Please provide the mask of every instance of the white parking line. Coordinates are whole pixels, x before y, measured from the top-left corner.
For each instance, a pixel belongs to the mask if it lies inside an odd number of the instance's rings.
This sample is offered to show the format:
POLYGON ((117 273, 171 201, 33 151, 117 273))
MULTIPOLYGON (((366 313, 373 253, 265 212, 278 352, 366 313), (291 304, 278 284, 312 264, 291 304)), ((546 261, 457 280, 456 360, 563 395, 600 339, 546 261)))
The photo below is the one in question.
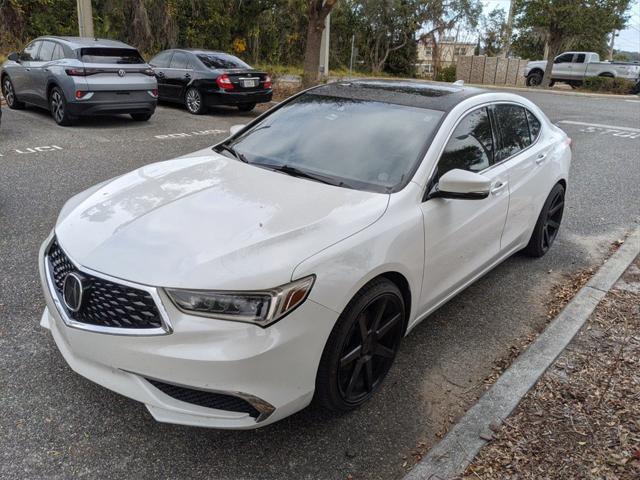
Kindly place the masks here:
POLYGON ((565 120, 561 120, 557 122, 563 124, 568 124, 584 126, 621 131, 628 131, 633 132, 640 133, 640 129, 636 128, 615 126, 608 125, 604 124, 588 123, 576 121, 565 120))
POLYGON ((625 100, 626 102, 633 103, 640 103, 640 100, 625 100))

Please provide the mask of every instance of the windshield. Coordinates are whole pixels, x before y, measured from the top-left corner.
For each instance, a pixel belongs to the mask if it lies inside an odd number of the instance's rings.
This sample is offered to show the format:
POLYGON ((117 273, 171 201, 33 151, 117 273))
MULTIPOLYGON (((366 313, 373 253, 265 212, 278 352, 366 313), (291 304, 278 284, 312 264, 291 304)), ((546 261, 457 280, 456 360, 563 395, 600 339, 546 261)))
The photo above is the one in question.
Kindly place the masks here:
POLYGON ((207 68, 216 69, 250 69, 250 66, 238 58, 234 56, 222 53, 218 53, 214 54, 198 54, 197 57, 207 68))
POLYGON ((120 48, 81 48, 81 61, 85 63, 110 64, 142 64, 146 62, 144 60, 136 49, 120 48))
POLYGON ((367 100, 359 100, 308 93, 291 101, 254 126, 230 145, 246 162, 270 166, 287 166, 335 180, 335 184, 371 191, 388 192, 408 182, 424 152, 443 114, 439 111, 367 100))

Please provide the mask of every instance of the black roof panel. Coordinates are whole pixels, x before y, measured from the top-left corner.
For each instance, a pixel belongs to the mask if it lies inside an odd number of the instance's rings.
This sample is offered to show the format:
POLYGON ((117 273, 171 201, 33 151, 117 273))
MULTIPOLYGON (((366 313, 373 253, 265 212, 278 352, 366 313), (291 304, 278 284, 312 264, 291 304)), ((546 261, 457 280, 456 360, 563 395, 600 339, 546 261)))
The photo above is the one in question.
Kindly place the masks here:
POLYGON ((313 89, 308 93, 323 95, 383 102, 442 111, 449 111, 463 100, 479 94, 486 93, 483 89, 438 82, 403 80, 348 80, 330 83, 313 89))

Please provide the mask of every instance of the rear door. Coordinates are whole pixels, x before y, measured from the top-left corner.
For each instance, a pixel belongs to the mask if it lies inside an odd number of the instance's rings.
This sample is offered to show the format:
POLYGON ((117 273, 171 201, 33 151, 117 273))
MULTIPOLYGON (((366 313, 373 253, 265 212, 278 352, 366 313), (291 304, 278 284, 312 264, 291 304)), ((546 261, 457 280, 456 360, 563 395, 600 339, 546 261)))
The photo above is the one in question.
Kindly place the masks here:
POLYGON ((520 104, 504 103, 493 106, 492 114, 499 128, 500 142, 497 152, 497 159, 506 169, 509 181, 510 201, 507 219, 501 242, 501 249, 508 250, 527 240, 548 192, 545 187, 549 184, 552 174, 550 170, 551 166, 548 156, 553 145, 548 135, 541 135, 542 122, 530 111, 520 104))
POLYGON ((588 64, 587 57, 585 53, 577 53, 574 57, 572 64, 571 79, 576 80, 583 80, 585 76, 588 64))
POLYGON ((165 99, 171 99, 170 90, 168 87, 166 75, 166 71, 169 67, 173 55, 173 51, 165 51, 160 53, 149 62, 150 65, 154 71, 158 84, 159 97, 165 99))
POLYGON ((574 54, 572 53, 564 53, 555 58, 552 73, 552 77, 555 79, 570 79, 572 75, 572 65, 574 54))
POLYGON ((180 100, 183 98, 186 87, 190 82, 192 77, 192 66, 190 60, 190 56, 184 52, 176 51, 173 55, 168 69, 165 72, 165 83, 168 97, 174 100, 180 100))
POLYGON ((504 165, 495 164, 494 155, 496 141, 488 107, 480 107, 465 115, 455 128, 438 162, 436 174, 437 179, 448 171, 456 168, 483 174, 492 180, 491 194, 485 199, 473 200, 433 198, 421 203, 424 221, 425 243, 425 273, 422 297, 422 308, 425 312, 440 303, 496 261, 501 256, 500 241, 506 219, 509 202, 508 180, 504 165))
MULTIPOLYGON (((145 91, 151 89, 150 78, 154 75, 137 50, 132 48, 91 47, 79 49, 79 58, 83 63, 86 73, 87 91, 98 92, 93 96, 96 101, 102 96, 109 96, 115 99, 119 96, 126 97, 139 95, 145 91)), ((154 83, 152 88, 156 88, 154 83)))

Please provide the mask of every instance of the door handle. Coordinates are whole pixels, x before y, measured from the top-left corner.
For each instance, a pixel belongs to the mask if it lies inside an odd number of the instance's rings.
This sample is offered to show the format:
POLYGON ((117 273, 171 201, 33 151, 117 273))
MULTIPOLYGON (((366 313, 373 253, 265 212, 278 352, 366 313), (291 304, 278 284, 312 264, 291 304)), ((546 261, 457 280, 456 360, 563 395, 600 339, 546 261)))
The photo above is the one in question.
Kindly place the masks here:
POLYGON ((25 68, 26 71, 31 71, 31 68, 27 68, 29 67, 25 68))
POLYGON ((536 164, 540 165, 541 164, 544 162, 547 156, 546 152, 545 154, 539 154, 536 159, 536 164))
POLYGON ((507 186, 508 182, 506 181, 502 181, 498 180, 492 187, 490 191, 491 191, 492 194, 496 194, 502 190, 507 186))
POLYGON ((157 76, 161 78, 164 78, 165 76, 166 75, 162 72, 157 72, 157 76))

